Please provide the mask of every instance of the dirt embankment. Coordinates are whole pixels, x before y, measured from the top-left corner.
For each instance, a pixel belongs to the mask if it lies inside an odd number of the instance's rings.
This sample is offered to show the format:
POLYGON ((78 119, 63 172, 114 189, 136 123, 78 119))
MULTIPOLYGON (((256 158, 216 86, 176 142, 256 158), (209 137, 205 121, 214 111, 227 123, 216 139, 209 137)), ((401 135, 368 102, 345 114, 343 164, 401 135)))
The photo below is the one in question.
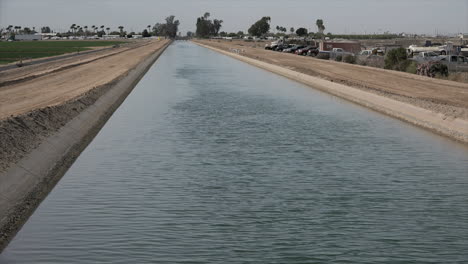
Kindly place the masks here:
POLYGON ((67 59, 63 61, 56 61, 42 65, 36 65, 31 68, 26 67, 2 72, 0 76, 0 84, 8 80, 14 84, 0 86, 0 174, 40 143, 42 139, 58 129, 81 112, 85 108, 91 105, 104 93, 143 60, 166 45, 168 41, 159 41, 157 42, 146 42, 97 54, 87 55, 81 58, 67 59))
POLYGON ((407 73, 398 72, 338 62, 321 60, 310 57, 306 57, 290 54, 271 51, 264 49, 265 42, 255 44, 255 42, 211 40, 196 40, 196 42, 227 51, 231 52, 236 51, 240 55, 287 68, 302 73, 374 93, 445 115, 449 117, 458 118, 468 120, 468 84, 429 78, 407 73))
POLYGON ((151 42, 143 41, 136 42, 131 42, 111 47, 100 47, 96 49, 91 53, 67 54, 30 60, 33 61, 37 61, 48 60, 37 64, 27 64, 23 67, 19 68, 14 64, 14 68, 7 70, 2 70, 0 66, 0 87, 26 81, 55 72, 61 71, 67 69, 91 62, 99 59, 126 51, 140 46, 149 44, 151 42))
POLYGON ((367 107, 463 142, 468 143, 468 84, 428 78, 410 74, 367 67, 331 61, 326 61, 313 58, 264 50, 262 44, 256 44, 252 42, 208 40, 194 40, 199 44, 256 66, 284 76, 367 107))

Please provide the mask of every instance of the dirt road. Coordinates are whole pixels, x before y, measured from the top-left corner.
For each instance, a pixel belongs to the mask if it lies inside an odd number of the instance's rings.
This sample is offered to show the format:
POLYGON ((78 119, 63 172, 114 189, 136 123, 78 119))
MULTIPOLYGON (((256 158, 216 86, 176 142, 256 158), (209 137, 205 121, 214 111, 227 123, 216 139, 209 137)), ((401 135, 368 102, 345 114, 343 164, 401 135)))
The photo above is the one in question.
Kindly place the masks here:
POLYGON ((239 41, 207 40, 196 40, 196 42, 231 52, 237 52, 241 55, 290 69, 302 73, 339 83, 388 97, 439 113, 452 117, 468 120, 468 84, 429 78, 411 74, 337 62, 320 60, 314 58, 276 52, 264 49, 264 42, 259 43, 239 41))
POLYGON ((59 105, 91 90, 96 87, 103 85, 110 82, 124 74, 139 64, 142 60, 155 52, 165 45, 168 41, 162 40, 161 41, 137 42, 132 45, 69 59, 19 69, 15 69, 2 72, 0 78, 0 97, 0 120, 13 116, 20 115, 36 109, 51 106, 59 105))

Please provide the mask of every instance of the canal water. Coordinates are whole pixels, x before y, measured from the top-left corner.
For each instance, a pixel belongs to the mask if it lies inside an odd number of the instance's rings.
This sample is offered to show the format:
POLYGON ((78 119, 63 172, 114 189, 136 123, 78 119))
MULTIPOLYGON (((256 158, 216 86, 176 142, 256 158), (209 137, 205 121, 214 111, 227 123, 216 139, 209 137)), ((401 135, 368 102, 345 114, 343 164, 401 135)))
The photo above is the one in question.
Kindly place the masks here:
POLYGON ((0 257, 0 263, 468 263, 468 149, 459 144, 417 128, 187 42, 177 42, 169 47, 34 214, 0 257))

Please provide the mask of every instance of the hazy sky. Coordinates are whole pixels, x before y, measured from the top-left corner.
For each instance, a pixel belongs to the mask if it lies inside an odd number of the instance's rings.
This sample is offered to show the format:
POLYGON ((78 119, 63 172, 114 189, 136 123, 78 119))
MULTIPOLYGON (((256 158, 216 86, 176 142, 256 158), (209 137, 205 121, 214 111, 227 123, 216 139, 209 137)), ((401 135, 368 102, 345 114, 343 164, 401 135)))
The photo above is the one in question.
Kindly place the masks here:
POLYGON ((64 30, 69 28, 71 24, 75 23, 79 25, 105 25, 114 28, 123 25, 127 30, 140 31, 148 25, 163 21, 166 16, 173 14, 181 23, 180 31, 184 32, 188 30, 194 31, 196 19, 206 11, 211 13, 212 17, 224 20, 222 31, 232 32, 241 30, 246 31, 250 25, 263 16, 271 16, 273 29, 277 25, 296 28, 300 26, 316 31, 315 22, 319 17, 325 20, 326 32, 341 33, 368 33, 388 31, 394 32, 435 33, 455 33, 463 31, 468 34, 468 0, 281 0, 127 0, 0 0, 0 27, 5 27, 9 25, 32 26, 40 27, 46 25, 50 26, 55 30, 64 30))

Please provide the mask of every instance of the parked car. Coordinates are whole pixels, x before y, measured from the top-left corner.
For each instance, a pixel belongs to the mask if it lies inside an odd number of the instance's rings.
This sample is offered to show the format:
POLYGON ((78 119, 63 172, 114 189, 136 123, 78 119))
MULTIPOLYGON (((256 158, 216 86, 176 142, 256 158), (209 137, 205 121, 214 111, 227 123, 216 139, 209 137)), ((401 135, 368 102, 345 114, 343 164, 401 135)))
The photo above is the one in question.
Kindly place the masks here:
POLYGON ((376 49, 363 50, 358 54, 361 56, 370 56, 374 55, 383 56, 385 55, 385 53, 382 49, 374 48, 376 49))
POLYGON ((286 49, 288 49, 292 46, 288 44, 281 44, 279 45, 273 50, 277 51, 282 52, 286 49))
POLYGON ((284 49, 283 52, 290 53, 295 53, 296 51, 297 50, 305 47, 306 46, 297 45, 293 45, 293 46, 287 49, 284 49))
POLYGON ((307 55, 309 50, 313 49, 317 49, 316 47, 310 46, 306 46, 306 47, 298 49, 297 49, 295 53, 298 55, 302 55, 305 56, 307 55))
POLYGON ((319 49, 316 47, 313 48, 308 50, 307 52, 307 56, 309 56, 316 57, 319 53, 319 49))

